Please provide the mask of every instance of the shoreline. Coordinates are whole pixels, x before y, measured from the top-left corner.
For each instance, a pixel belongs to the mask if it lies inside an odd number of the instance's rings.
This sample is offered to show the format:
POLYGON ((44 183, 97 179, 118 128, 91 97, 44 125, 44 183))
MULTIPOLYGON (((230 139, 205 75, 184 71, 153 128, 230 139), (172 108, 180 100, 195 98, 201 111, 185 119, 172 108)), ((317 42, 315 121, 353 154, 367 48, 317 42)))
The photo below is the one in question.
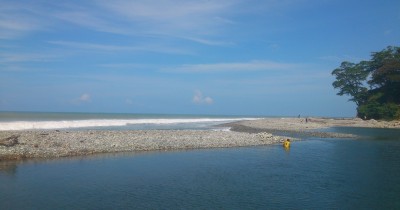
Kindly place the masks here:
POLYGON ((241 121, 219 125, 222 126, 231 127, 231 131, 252 133, 267 132, 276 135, 281 135, 304 138, 309 137, 332 138, 342 138, 353 137, 348 134, 330 132, 318 131, 322 129, 336 127, 354 127, 377 128, 381 128, 400 129, 400 121, 386 121, 366 120, 362 120, 358 118, 306 118, 282 118, 264 118, 264 119, 245 121, 241 121))
POLYGON ((73 156, 80 156, 104 153, 131 152, 140 151, 154 151, 171 150, 192 149, 237 147, 267 145, 279 143, 283 141, 285 137, 275 136, 264 133, 256 134, 252 134, 243 132, 225 131, 201 130, 146 130, 124 131, 91 130, 83 131, 32 130, 30 131, 0 131, 0 160, 18 160, 34 158, 42 158, 46 159, 53 158, 73 156))
POLYGON ((83 156, 104 153, 151 151, 195 149, 210 148, 220 148, 254 146, 268 145, 280 143, 289 136, 290 139, 297 140, 310 137, 329 138, 355 138, 356 136, 348 134, 316 131, 318 129, 338 126, 361 127, 379 127, 400 128, 400 121, 390 122, 366 121, 354 119, 308 118, 306 124, 305 119, 297 118, 265 118, 262 119, 246 121, 240 121, 219 125, 219 127, 230 127, 232 131, 212 130, 124 130, 120 131, 114 130, 33 130, 11 131, 0 131, 0 160, 18 160, 36 158, 41 158, 46 159, 73 156, 83 156))

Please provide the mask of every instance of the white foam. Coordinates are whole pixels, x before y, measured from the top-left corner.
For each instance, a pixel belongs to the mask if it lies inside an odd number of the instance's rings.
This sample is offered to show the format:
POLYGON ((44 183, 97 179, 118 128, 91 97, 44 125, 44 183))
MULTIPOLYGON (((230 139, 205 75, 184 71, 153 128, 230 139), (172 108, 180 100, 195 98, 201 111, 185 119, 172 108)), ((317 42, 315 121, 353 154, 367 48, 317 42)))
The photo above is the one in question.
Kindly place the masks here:
POLYGON ((121 126, 141 124, 148 124, 165 125, 169 124, 192 123, 202 123, 225 122, 229 122, 243 120, 254 120, 257 118, 220 118, 216 119, 212 118, 194 118, 192 119, 128 119, 124 120, 120 119, 86 120, 80 120, 58 121, 22 121, 4 122, 0 122, 0 130, 21 130, 44 129, 69 129, 91 127, 106 127, 121 126))
POLYGON ((214 131, 220 131, 227 132, 231 132, 231 127, 220 127, 222 128, 217 128, 211 129, 214 131))

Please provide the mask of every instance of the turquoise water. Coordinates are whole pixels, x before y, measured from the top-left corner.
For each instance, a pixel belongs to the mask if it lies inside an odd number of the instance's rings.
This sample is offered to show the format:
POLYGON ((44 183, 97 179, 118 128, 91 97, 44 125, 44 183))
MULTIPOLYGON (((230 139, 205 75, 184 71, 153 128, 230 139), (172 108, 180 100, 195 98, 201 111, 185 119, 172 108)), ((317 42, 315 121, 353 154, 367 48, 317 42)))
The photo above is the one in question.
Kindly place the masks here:
POLYGON ((346 132, 364 134, 360 139, 325 139, 313 138, 293 143, 288 152, 279 145, 256 147, 160 152, 134 153, 80 157, 43 161, 11 162, 0 162, 0 209, 218 209, 383 209, 400 209, 400 198, 400 130, 378 129, 351 129, 345 128, 346 132))

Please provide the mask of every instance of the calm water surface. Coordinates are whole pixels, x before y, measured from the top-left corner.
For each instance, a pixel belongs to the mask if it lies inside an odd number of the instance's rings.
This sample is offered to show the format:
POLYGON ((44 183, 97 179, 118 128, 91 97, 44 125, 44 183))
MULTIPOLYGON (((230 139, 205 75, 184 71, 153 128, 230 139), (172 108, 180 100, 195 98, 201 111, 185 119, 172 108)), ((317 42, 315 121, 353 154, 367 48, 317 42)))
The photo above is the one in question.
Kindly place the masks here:
POLYGON ((83 158, 71 158, 46 161, 10 162, 0 162, 0 209, 157 209, 275 209, 279 208, 302 209, 322 209, 329 208, 352 209, 400 209, 400 130, 370 129, 347 129, 346 132, 363 134, 364 136, 357 140, 321 139, 315 138, 293 143, 290 150, 286 151, 279 145, 260 147, 161 152, 137 153, 95 156, 83 158))

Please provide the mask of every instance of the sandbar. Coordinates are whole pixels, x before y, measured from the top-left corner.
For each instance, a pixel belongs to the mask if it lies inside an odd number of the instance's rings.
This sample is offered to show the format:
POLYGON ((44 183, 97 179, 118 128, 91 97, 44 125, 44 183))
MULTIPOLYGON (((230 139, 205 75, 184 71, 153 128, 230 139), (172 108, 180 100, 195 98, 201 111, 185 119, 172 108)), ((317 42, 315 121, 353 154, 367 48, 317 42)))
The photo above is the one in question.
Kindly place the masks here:
POLYGON ((11 131, 0 131, 0 160, 13 160, 35 158, 52 158, 87 155, 103 153, 128 152, 141 151, 170 150, 236 147, 268 145, 282 143, 287 137, 295 140, 304 139, 304 137, 339 138, 354 138, 354 135, 318 131, 318 129, 339 126, 366 127, 393 128, 400 128, 400 121, 387 122, 383 121, 366 121, 358 119, 342 118, 344 119, 314 118, 309 118, 305 119, 299 118, 265 118, 257 120, 241 121, 220 125, 222 127, 230 127, 231 131, 224 131, 223 129, 211 130, 131 130, 127 131, 109 130, 33 130, 11 131))

